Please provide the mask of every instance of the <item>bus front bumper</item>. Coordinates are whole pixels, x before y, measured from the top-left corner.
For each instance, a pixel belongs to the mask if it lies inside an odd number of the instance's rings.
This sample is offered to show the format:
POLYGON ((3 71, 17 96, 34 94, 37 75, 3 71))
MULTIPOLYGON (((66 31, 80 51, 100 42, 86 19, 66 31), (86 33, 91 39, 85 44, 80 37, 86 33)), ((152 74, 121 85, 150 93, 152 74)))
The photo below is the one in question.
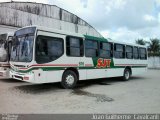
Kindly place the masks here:
POLYGON ((14 71, 11 70, 10 73, 10 77, 17 80, 28 82, 34 83, 34 74, 30 73, 18 73, 14 71))

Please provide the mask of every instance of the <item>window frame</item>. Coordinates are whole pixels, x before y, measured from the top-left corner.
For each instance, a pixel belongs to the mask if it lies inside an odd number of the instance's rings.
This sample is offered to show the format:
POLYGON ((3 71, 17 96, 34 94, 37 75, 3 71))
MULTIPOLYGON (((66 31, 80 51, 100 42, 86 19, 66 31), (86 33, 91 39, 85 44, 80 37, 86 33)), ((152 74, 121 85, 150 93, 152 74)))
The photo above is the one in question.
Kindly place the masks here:
POLYGON ((124 44, 114 43, 114 45, 113 49, 114 47, 113 51, 114 49, 113 56, 115 59, 125 59, 126 58, 126 54, 124 53, 126 53, 125 46, 127 45, 124 44), (116 45, 122 45, 123 47, 123 52, 121 51, 116 51, 115 49, 116 45), (122 52, 124 57, 120 58, 115 57, 115 52, 122 52))
POLYGON ((102 58, 109 59, 113 58, 113 43, 109 42, 99 41, 99 57, 102 58), (110 57, 104 57, 100 56, 100 52, 101 50, 105 51, 110 52, 110 57), (101 44, 104 44, 102 43, 106 43, 111 45, 111 49, 110 50, 102 49, 101 48, 101 44))
POLYGON ((35 55, 34 61, 35 59, 36 63, 41 64, 45 64, 51 62, 52 62, 58 59, 64 55, 64 39, 59 37, 48 36, 42 35, 38 35, 35 40, 35 52, 33 53, 35 53, 34 57, 35 55), (44 39, 51 38, 49 39, 53 38, 60 39, 55 41, 61 41, 62 43, 62 54, 56 59, 48 62, 44 62, 40 63, 42 62, 37 62, 37 56, 36 58, 37 54, 37 42, 39 38, 46 38, 44 39))
POLYGON ((147 49, 142 47, 139 47, 139 59, 141 60, 147 60, 147 49), (141 49, 145 49, 145 58, 143 59, 141 57, 141 49))
POLYGON ((137 59, 136 60, 140 59, 139 47, 137 46, 133 46, 133 59, 137 59), (135 58, 135 55, 134 48, 138 48, 137 49, 138 58, 135 58))
POLYGON ((84 57, 84 42, 83 38, 75 36, 68 36, 70 35, 66 36, 66 48, 65 46, 66 50, 66 56, 71 57, 84 57), (78 38, 80 41, 80 47, 70 46, 67 45, 67 40, 68 42, 69 38, 78 38), (80 50, 80 55, 81 53, 81 49, 82 51, 82 55, 78 56, 68 55, 67 48, 79 48, 80 50), (82 44, 81 46, 81 42, 82 40, 82 44))
POLYGON ((90 58, 95 58, 99 57, 99 41, 97 40, 85 39, 85 40, 84 44, 85 42, 84 46, 85 52, 85 57, 90 58), (90 41, 98 43, 97 44, 97 49, 91 48, 86 48, 86 41, 90 41), (96 50, 96 56, 95 57, 91 56, 87 56, 86 53, 86 49, 91 49, 96 50))
POLYGON ((134 58, 133 53, 133 46, 129 45, 126 45, 125 48, 125 53, 126 59, 133 59, 134 58), (132 52, 127 52, 127 47, 131 47, 132 48, 132 52), (127 53, 132 53, 132 58, 128 58, 127 53))

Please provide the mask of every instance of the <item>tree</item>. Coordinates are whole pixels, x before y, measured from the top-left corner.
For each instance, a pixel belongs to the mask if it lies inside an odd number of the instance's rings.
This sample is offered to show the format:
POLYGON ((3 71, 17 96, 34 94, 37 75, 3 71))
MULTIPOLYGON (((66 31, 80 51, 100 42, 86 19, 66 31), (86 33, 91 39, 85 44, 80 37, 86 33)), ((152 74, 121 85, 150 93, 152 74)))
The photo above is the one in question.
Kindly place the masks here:
POLYGON ((151 43, 150 41, 149 47, 149 51, 150 53, 154 53, 155 54, 160 52, 160 40, 156 38, 154 39, 150 39, 151 43))
POLYGON ((138 39, 137 41, 136 39, 136 44, 143 45, 147 44, 146 43, 143 39, 138 39))

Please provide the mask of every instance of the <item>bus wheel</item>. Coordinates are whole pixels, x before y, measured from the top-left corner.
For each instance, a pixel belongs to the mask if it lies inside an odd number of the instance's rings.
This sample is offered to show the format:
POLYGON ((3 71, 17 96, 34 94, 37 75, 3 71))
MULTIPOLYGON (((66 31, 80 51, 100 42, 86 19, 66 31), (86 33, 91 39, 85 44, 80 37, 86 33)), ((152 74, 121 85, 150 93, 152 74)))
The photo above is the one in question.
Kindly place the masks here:
POLYGON ((70 70, 66 70, 68 71, 65 71, 62 77, 61 86, 62 84, 63 88, 67 89, 71 89, 75 87, 78 80, 76 73, 70 70))
POLYGON ((129 69, 125 69, 124 71, 123 78, 124 81, 128 81, 129 80, 131 75, 131 71, 129 69))

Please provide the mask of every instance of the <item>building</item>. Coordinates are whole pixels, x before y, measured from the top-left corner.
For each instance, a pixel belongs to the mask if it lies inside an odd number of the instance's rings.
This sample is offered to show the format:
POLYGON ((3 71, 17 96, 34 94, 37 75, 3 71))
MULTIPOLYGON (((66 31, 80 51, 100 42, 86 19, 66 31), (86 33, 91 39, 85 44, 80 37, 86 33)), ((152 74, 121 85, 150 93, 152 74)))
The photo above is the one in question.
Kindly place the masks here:
POLYGON ((4 3, 0 3, 0 33, 3 33, 15 30, 15 29, 20 28, 25 26, 36 25, 54 28, 56 29, 65 30, 67 31, 79 33, 87 35, 91 35, 97 37, 102 37, 100 33, 97 31, 90 25, 79 17, 65 10, 54 5, 43 4, 39 3, 25 2, 2 2, 4 3))

